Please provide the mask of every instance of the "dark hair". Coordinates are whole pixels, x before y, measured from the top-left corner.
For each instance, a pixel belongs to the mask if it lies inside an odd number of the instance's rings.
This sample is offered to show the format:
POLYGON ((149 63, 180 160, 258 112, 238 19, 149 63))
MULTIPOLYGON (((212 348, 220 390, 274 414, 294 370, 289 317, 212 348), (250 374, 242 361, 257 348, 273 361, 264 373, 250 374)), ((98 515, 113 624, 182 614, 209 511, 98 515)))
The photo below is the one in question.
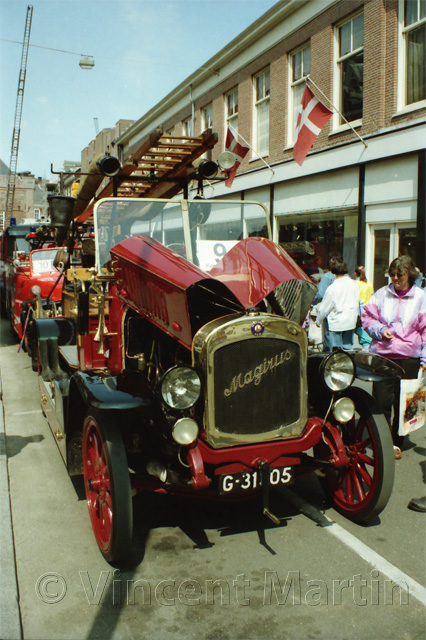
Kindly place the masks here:
POLYGON ((365 270, 364 266, 356 266, 354 270, 355 275, 360 278, 361 281, 366 282, 367 282, 367 280, 365 274, 365 270))
POLYGON ((329 261, 328 264, 331 271, 336 260, 341 261, 342 261, 342 257, 341 255, 336 253, 332 253, 329 258, 329 261))
POLYGON ((395 258, 390 264, 388 270, 388 274, 391 276, 396 273, 398 273, 398 275, 402 275, 406 270, 408 273, 410 287, 414 284, 418 276, 415 266, 410 256, 405 255, 395 258))
POLYGON ((341 258, 335 257, 332 262, 331 271, 333 274, 338 275, 343 275, 348 273, 348 269, 346 264, 341 258))

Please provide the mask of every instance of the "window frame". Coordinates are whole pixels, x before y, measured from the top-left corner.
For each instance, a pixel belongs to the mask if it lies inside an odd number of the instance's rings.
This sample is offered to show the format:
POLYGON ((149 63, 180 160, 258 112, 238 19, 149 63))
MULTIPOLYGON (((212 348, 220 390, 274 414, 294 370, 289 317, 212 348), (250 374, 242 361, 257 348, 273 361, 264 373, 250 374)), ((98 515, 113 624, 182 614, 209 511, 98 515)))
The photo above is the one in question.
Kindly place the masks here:
POLYGON ((201 109, 201 117, 202 131, 204 131, 209 128, 212 128, 213 124, 213 106, 212 102, 211 102, 201 109), (209 125, 207 122, 206 113, 210 111, 210 119, 211 121, 209 125))
MULTIPOLYGON (((426 107, 426 98, 412 103, 407 103, 407 49, 408 43, 407 34, 423 24, 426 24, 426 16, 407 26, 405 24, 405 8, 406 4, 405 0, 398 0, 398 51, 397 72, 398 76, 397 81, 397 112, 407 112, 426 107)), ((418 0, 418 4, 420 5, 420 0, 418 0)))
POLYGON ((238 87, 234 87, 231 91, 227 92, 224 97, 225 107, 225 124, 226 126, 224 140, 224 145, 226 145, 226 133, 229 124, 231 126, 235 133, 238 133, 238 98, 239 100, 238 91, 238 87), (236 110, 229 114, 229 107, 228 98, 234 94, 237 96, 236 103, 236 110))
MULTIPOLYGON (((354 120, 349 120, 343 112, 343 106, 342 102, 343 90, 342 78, 343 70, 342 63, 347 60, 362 52, 364 56, 365 48, 365 40, 364 36, 365 30, 365 20, 363 24, 363 42, 362 47, 351 48, 351 51, 343 55, 340 55, 340 29, 345 25, 351 22, 361 15, 365 15, 364 8, 346 18, 335 25, 334 30, 334 65, 333 100, 339 111, 343 114, 347 121, 343 120, 342 116, 336 112, 333 113, 332 120, 333 132, 344 130, 362 125, 362 117, 354 120)), ((364 74, 363 77, 363 95, 362 100, 364 109, 364 74)), ((364 66, 364 58, 363 60, 363 68, 364 66)))
MULTIPOLYGON (((297 139, 296 134, 297 115, 295 109, 299 107, 299 104, 296 105, 295 93, 295 89, 306 83, 306 79, 310 74, 311 50, 310 40, 307 44, 306 42, 288 55, 288 107, 287 122, 288 126, 287 133, 287 143, 288 147, 293 147, 297 139), (302 72, 300 78, 294 79, 293 74, 293 62, 297 54, 301 53, 309 48, 309 70, 306 74, 304 71, 303 54, 302 55, 302 72)), ((300 103, 302 97, 300 95, 300 103)))
MULTIPOLYGON (((252 158, 255 159, 269 155, 270 129, 270 96, 271 92, 270 81, 270 68, 268 67, 254 75, 252 79, 253 87, 253 146, 257 153, 252 152, 252 158), (269 106, 268 113, 268 139, 267 148, 263 149, 259 148, 258 130, 259 120, 259 108, 267 102, 269 106), (269 84, 268 82, 269 89, 268 93, 257 99, 257 80, 267 74, 269 75, 269 84)), ((262 86, 266 86, 265 81, 262 86)))
POLYGON ((182 121, 182 135, 185 137, 193 137, 194 135, 194 125, 193 121, 192 116, 190 116, 182 121), (185 127, 186 129, 189 125, 189 128, 190 132, 185 132, 185 127))

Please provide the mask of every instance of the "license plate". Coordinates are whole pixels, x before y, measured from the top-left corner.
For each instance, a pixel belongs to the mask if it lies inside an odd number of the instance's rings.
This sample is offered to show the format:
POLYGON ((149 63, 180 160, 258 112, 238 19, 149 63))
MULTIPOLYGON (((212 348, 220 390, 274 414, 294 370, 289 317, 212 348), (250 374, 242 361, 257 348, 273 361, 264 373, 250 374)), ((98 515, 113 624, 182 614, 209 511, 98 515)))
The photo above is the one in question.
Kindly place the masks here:
MULTIPOLYGON (((219 476, 219 494, 225 494, 255 490, 261 486, 261 474, 258 469, 253 471, 247 471, 224 475, 219 476)), ((291 483, 293 479, 292 467, 278 467, 270 470, 270 486, 277 486, 291 483)))

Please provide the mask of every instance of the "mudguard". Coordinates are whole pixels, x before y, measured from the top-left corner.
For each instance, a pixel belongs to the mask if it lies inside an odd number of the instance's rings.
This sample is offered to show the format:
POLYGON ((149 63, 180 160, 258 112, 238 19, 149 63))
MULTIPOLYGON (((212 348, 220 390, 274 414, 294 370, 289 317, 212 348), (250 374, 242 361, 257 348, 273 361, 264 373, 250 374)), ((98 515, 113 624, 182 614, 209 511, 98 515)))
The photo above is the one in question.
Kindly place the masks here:
MULTIPOLYGON (((402 378, 404 374, 403 369, 398 365, 389 359, 379 355, 368 352, 355 351, 344 351, 353 359, 355 366, 355 376, 361 380, 373 382, 391 378, 402 378)), ((308 368, 311 376, 313 376, 315 370, 318 371, 322 360, 330 354, 330 352, 320 352, 308 356, 308 368)), ((316 382, 313 378, 311 382, 316 382)))
POLYGON ((60 318, 36 319, 33 326, 33 336, 36 340, 53 338, 58 340, 58 346, 71 345, 76 344, 76 333, 75 322, 69 318, 59 317, 60 318))
POLYGON ((144 396, 138 395, 134 395, 130 389, 124 391, 122 382, 118 376, 100 376, 81 372, 77 372, 72 375, 70 385, 70 396, 73 384, 76 387, 86 406, 101 409, 111 410, 144 409, 152 408, 153 398, 153 392, 147 387, 141 390, 144 396))
MULTIPOLYGON (((388 359, 378 355, 367 352, 357 351, 345 351, 352 358, 355 366, 355 377, 364 381, 373 382, 393 378, 401 378, 403 375, 403 369, 388 359)), ((330 356, 330 352, 316 353, 309 356, 307 364, 308 386, 308 395, 311 415, 320 415, 325 413, 332 397, 332 393, 325 383, 322 375, 320 372, 320 366, 325 357, 330 356)), ((343 390, 342 395, 351 395, 343 390)), ((336 392, 335 395, 336 399, 340 394, 336 392)))
POLYGON ((362 380, 369 381, 378 381, 391 378, 397 378, 401 379, 404 375, 403 369, 398 365, 392 361, 382 356, 367 352, 360 351, 356 352, 351 352, 356 368, 356 377, 362 380))

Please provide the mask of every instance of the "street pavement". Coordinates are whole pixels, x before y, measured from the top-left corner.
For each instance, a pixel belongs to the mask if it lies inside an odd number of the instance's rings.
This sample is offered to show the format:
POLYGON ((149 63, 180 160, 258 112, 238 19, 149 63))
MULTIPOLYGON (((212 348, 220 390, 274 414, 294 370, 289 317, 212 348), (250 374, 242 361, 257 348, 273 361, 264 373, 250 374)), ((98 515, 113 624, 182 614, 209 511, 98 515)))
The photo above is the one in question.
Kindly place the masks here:
POLYGON ((425 637, 426 572, 425 515, 407 510, 408 499, 425 495, 425 430, 413 434, 401 461, 397 462, 395 487, 387 509, 369 525, 360 526, 346 520, 327 505, 316 478, 307 478, 290 489, 285 500, 276 496, 270 505, 282 522, 278 528, 261 516, 259 500, 229 505, 149 495, 135 497, 135 529, 132 558, 126 565, 112 566, 105 562, 95 544, 81 485, 71 482, 39 404, 36 376, 26 353, 17 353, 17 344, 5 321, 0 322, 0 373, 2 384, 2 404, 0 414, 5 416, 0 459, 1 552, 0 561, 0 639, 5 640, 65 640, 100 639, 201 640, 339 639, 412 640, 425 637))

